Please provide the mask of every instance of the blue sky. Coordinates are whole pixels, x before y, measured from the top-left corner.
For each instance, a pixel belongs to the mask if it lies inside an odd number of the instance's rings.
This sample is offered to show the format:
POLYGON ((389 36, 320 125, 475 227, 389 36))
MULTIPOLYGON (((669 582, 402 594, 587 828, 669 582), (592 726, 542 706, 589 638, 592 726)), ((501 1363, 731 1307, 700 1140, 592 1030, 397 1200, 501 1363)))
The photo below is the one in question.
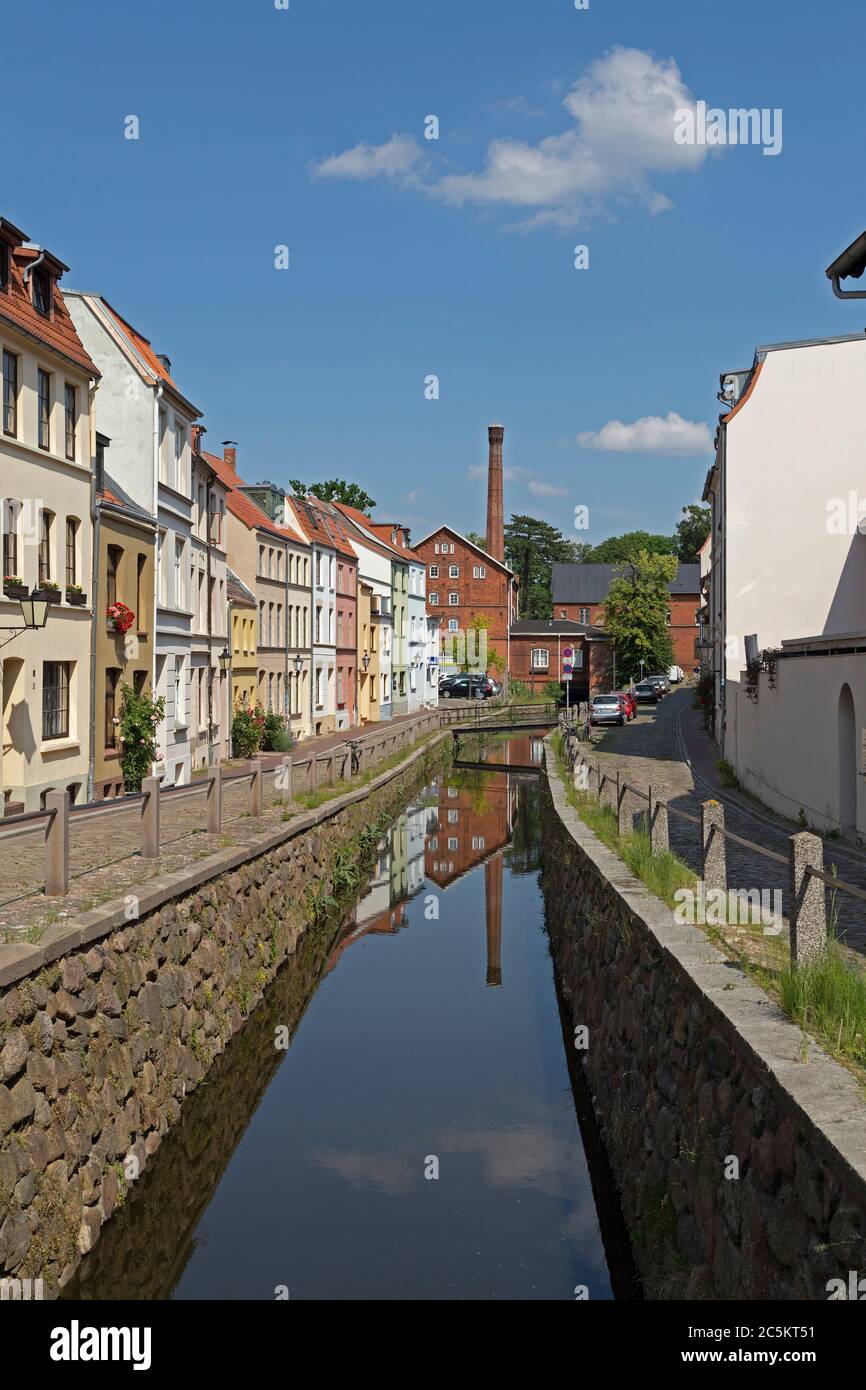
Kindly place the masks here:
POLYGON ((25 6, 4 16, 4 107, 26 115, 5 150, 2 213, 70 265, 68 285, 101 292, 168 356, 183 390, 203 409, 210 447, 237 438, 241 471, 252 480, 347 476, 373 493, 381 519, 404 519, 417 537, 441 522, 483 530, 487 423, 505 423, 506 511, 531 512, 579 539, 598 540, 627 528, 671 531, 684 503, 698 500, 710 457, 703 442, 717 419, 718 372, 749 365, 755 344, 864 330, 866 306, 834 300, 823 269, 864 227, 862 105, 866 16, 857 0, 730 0, 716 7, 685 0, 592 0, 586 12, 569 0, 292 0, 286 12, 267 0, 150 0, 149 5, 43 0, 38 26, 25 6), (782 108, 783 150, 772 158, 750 145, 708 151, 664 145, 658 123, 680 95, 718 107, 782 108), (650 417, 665 421, 626 431, 626 450, 598 447, 597 432, 613 420, 631 426, 650 417), (574 506, 589 507, 590 530, 573 531, 574 506), (274 269, 274 246, 289 245, 290 270, 274 269), (589 246, 590 269, 574 270, 575 245, 589 246), (140 117, 139 140, 123 139, 126 115, 140 117), (440 140, 424 140, 426 116, 438 116, 440 140), (425 400, 425 377, 439 376, 440 399, 425 400))

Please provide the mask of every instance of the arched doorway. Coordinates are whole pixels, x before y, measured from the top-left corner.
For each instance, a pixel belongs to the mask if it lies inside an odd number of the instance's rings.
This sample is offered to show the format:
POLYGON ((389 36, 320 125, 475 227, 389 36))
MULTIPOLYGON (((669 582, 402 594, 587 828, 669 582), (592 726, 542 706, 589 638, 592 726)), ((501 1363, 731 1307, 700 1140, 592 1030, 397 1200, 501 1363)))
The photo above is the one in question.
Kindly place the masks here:
POLYGON ((853 836, 856 832, 857 812, 857 776, 858 766, 855 710, 853 698, 849 685, 845 684, 840 692, 838 715, 839 818, 842 833, 853 836))

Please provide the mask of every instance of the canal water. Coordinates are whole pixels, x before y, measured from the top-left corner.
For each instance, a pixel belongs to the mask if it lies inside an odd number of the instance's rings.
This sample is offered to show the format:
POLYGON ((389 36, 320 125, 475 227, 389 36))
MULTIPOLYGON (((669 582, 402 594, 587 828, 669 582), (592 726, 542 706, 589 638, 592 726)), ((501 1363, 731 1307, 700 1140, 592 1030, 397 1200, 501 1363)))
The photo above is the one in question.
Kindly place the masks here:
POLYGON ((185 1106, 183 1117, 86 1260, 66 1295, 81 1298, 573 1300, 639 1296, 606 1160, 564 1038, 538 880, 541 863, 538 778, 523 770, 541 761, 541 740, 526 735, 460 753, 488 766, 456 768, 417 795, 384 838, 369 882, 346 921, 309 934, 248 1022, 185 1106), (276 1029, 287 1029, 291 1045, 275 1049, 276 1029))

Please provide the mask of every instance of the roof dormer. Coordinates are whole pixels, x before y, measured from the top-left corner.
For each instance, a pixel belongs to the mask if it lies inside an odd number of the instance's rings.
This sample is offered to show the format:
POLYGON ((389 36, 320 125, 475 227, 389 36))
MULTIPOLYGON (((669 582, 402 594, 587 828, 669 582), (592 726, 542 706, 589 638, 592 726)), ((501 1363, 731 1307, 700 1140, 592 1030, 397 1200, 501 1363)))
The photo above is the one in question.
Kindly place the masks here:
POLYGON ((23 270, 23 282, 27 288, 32 306, 39 314, 48 319, 53 318, 54 312, 55 287, 68 267, 51 253, 37 246, 30 244, 20 249, 28 254, 23 270))

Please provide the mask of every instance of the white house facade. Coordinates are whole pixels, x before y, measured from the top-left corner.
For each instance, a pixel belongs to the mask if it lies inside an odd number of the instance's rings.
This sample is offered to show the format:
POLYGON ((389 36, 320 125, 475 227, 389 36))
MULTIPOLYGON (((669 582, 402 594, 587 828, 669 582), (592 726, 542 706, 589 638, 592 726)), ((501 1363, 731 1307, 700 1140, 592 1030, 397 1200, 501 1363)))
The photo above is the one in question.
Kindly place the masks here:
POLYGON ((68 306, 82 340, 102 373, 102 390, 99 402, 99 429, 111 439, 112 472, 133 500, 157 517, 158 529, 155 573, 156 625, 153 660, 153 686, 155 694, 166 699, 165 717, 158 731, 159 753, 155 771, 167 786, 188 784, 192 768, 191 660, 193 620, 191 569, 193 510, 191 470, 191 429, 201 412, 183 396, 172 377, 169 358, 156 354, 150 344, 99 295, 71 291, 68 306))

